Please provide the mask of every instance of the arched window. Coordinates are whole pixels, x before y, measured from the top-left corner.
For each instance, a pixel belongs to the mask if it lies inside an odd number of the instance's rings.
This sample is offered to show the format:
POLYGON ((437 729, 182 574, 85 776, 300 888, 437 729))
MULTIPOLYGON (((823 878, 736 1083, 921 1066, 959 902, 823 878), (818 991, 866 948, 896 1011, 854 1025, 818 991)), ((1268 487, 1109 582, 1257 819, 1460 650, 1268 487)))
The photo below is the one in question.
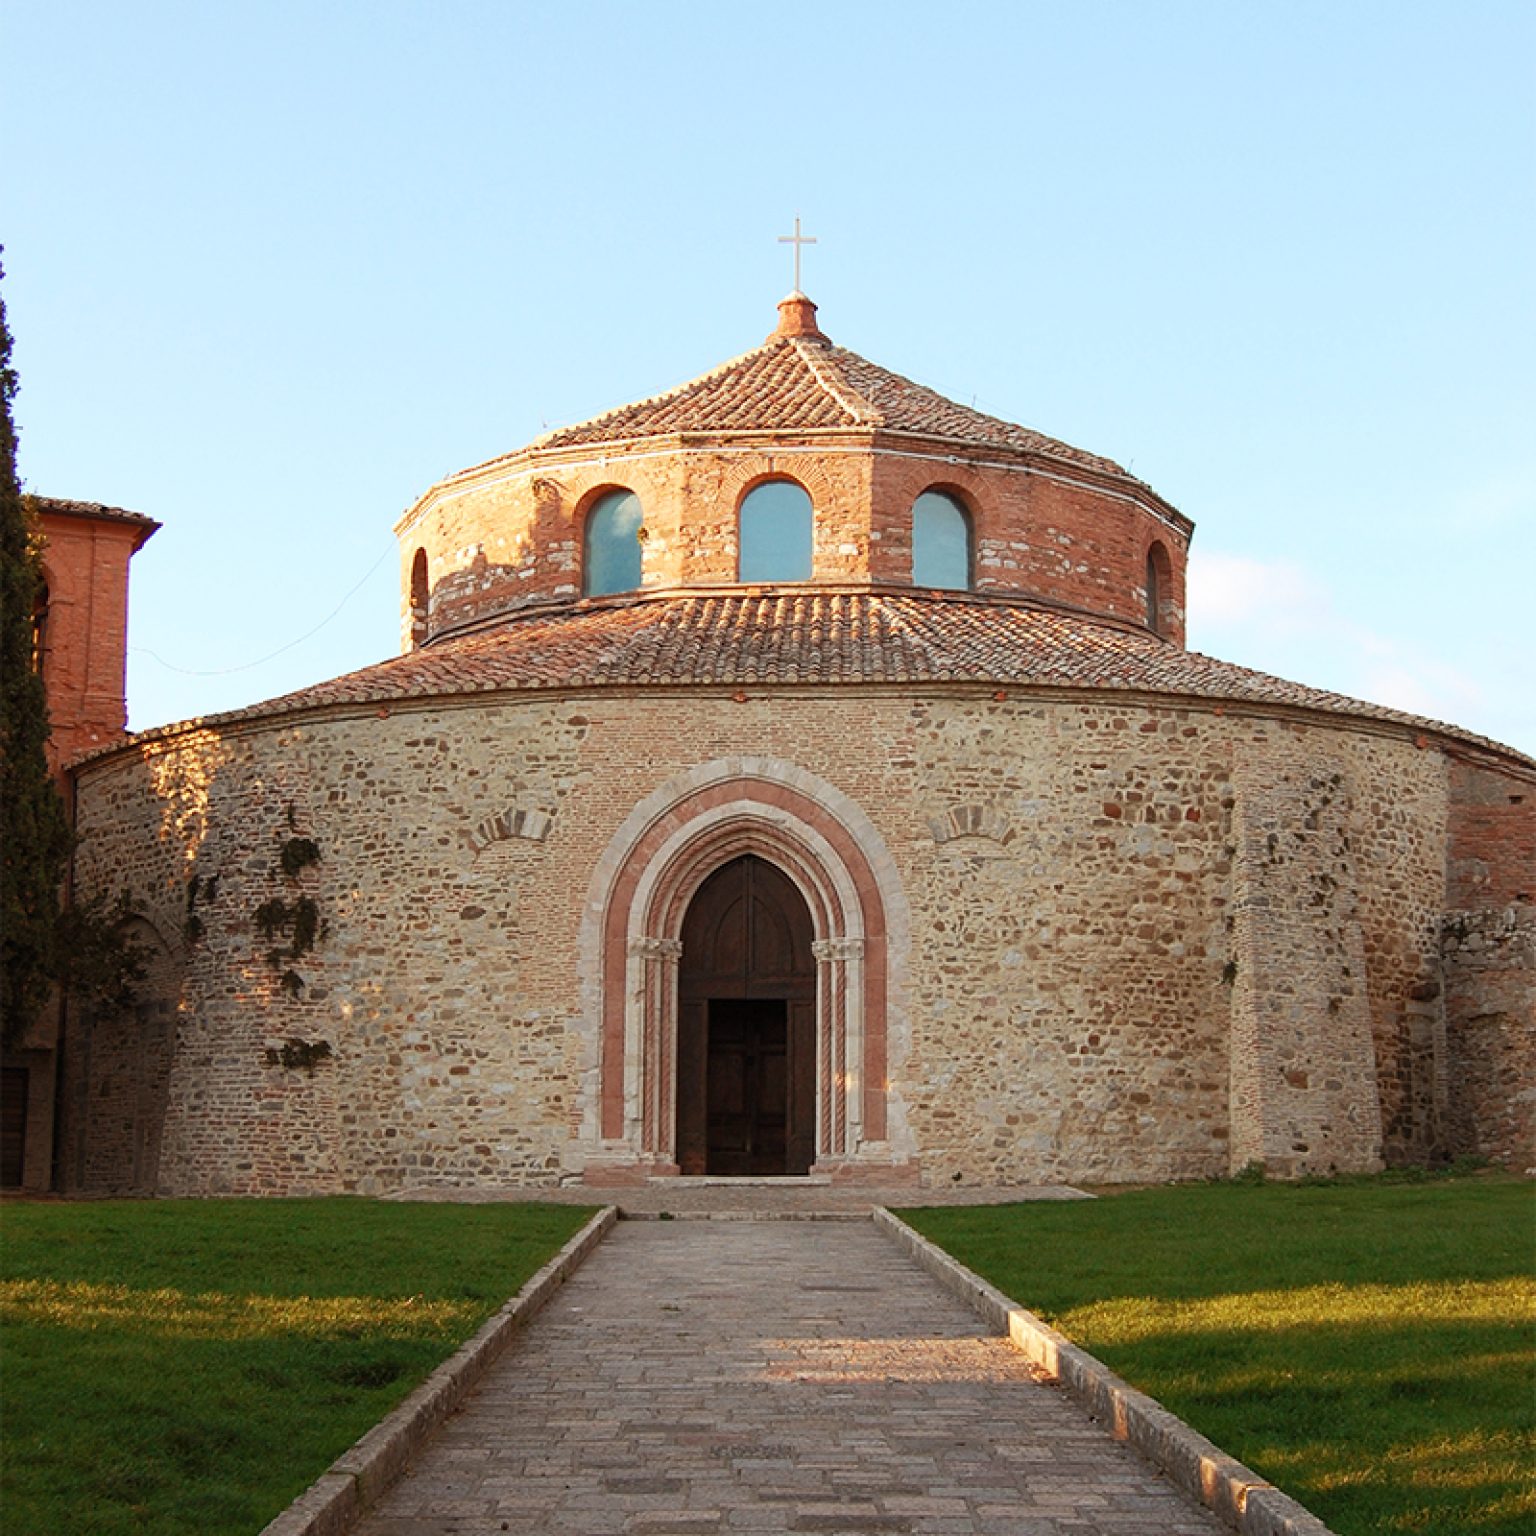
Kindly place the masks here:
POLYGON ((963 506, 953 496, 937 491, 926 491, 916 499, 913 509, 912 556, 914 586, 968 591, 972 583, 971 520, 963 506))
POLYGON ((1171 597, 1171 567, 1167 551, 1160 542, 1154 542, 1147 552, 1145 579, 1146 624, 1155 634, 1164 635, 1167 631, 1167 606, 1171 597))
POLYGON ((812 545, 813 511, 810 495, 796 482, 776 479, 755 487, 742 502, 739 517, 739 580, 743 582, 806 582, 812 577, 812 545))
POLYGON ((417 549, 412 565, 410 591, 410 637, 413 650, 425 642, 428 631, 429 595, 427 557, 424 549, 417 549))
POLYGON ((39 579, 35 592, 32 617, 32 650, 31 659, 33 671, 41 675, 43 671, 46 652, 50 594, 46 581, 39 579))
POLYGON ((642 570, 641 549, 642 508, 638 497, 632 492, 619 490, 604 494, 591 509, 585 522, 583 556, 583 593, 592 596, 635 590, 641 585, 642 570))

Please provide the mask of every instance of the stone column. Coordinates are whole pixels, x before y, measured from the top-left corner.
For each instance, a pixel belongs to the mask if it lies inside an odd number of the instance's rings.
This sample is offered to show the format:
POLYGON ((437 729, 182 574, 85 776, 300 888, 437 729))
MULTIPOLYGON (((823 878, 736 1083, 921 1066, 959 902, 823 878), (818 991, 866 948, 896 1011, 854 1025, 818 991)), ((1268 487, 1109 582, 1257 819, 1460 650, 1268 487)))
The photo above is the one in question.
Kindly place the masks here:
POLYGON ((646 936, 631 939, 628 948, 626 1022, 626 1132, 640 1157, 670 1163, 674 1156, 675 1126, 675 1043, 677 1008, 677 976, 682 947, 681 940, 646 936))
POLYGON ((818 1158, 843 1158, 855 1153, 861 1141, 863 1113, 863 939, 849 937, 816 940, 812 947, 817 964, 818 1102, 818 1158))

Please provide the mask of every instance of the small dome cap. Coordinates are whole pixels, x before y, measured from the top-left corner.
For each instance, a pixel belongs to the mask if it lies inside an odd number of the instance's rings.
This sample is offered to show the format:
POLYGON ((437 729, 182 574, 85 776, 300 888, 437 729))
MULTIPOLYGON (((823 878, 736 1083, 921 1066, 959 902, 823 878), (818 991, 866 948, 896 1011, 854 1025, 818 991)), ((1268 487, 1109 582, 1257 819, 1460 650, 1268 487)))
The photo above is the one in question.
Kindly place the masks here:
POLYGON ((818 326, 816 320, 817 307, 802 291, 794 290, 778 304, 779 319, 776 327, 767 340, 787 336, 814 337, 823 340, 827 339, 818 326))

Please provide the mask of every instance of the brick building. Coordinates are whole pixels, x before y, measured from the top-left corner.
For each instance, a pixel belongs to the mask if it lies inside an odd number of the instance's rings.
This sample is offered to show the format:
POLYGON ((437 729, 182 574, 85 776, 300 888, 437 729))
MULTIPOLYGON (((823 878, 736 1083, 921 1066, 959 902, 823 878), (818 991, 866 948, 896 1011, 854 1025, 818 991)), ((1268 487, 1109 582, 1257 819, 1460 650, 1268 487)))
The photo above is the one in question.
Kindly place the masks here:
MULTIPOLYGON (((44 541, 44 579, 33 617, 35 659, 46 688, 51 728, 47 745, 48 763, 68 801, 70 785, 63 766, 75 755, 123 738, 126 724, 126 649, 129 561, 160 525, 142 514, 100 504, 46 497, 29 497, 44 541)), ((47 1189, 51 1180, 56 1058, 61 1016, 53 1010, 0 1058, 0 1186, 47 1189)))
POLYGON ((155 973, 138 1018, 89 1020, 67 1066, 65 1180, 72 1188, 262 1193, 743 1175, 946 1182, 1198 1178, 1261 1162, 1283 1175, 1477 1152, 1530 1166, 1536 927, 1536 762, 1454 728, 1267 677, 1183 649, 1188 519, 1114 462, 965 408, 831 343, 797 292, 767 342, 694 382, 544 438, 436 484, 400 519, 402 655, 366 670, 226 716, 148 733, 89 755, 75 769, 82 887, 132 892, 155 973))

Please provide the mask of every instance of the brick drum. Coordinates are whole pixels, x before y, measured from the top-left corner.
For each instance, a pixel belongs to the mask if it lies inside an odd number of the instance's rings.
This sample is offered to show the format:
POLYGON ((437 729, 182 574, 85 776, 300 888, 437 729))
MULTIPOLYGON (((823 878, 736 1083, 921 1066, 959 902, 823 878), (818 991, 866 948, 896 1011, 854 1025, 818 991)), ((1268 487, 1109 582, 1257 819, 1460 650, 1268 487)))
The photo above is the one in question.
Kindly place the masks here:
POLYGON ((359 1536, 427 1536, 495 1532, 631 1536, 736 1531, 1001 1536, 1198 1536, 1224 1529, 1052 1387, 1033 1378, 1024 1360, 865 1222, 622 1222, 357 1529, 359 1536))

